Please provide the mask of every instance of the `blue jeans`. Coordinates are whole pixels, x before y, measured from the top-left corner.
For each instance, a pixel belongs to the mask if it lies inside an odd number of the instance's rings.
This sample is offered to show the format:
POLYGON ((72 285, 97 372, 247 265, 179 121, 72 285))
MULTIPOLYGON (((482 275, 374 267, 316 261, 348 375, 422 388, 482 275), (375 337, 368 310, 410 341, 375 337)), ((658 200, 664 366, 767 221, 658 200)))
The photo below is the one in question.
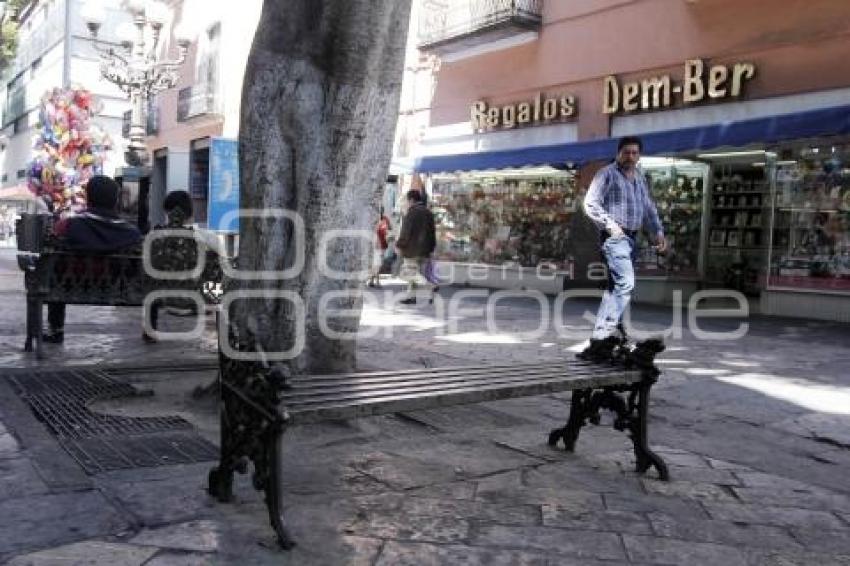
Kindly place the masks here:
POLYGON ((602 243, 602 252, 607 266, 609 286, 603 295, 598 312, 592 338, 597 339, 603 339, 614 334, 626 308, 628 307, 635 284, 633 261, 637 251, 635 239, 627 235, 616 238, 609 237, 602 243))

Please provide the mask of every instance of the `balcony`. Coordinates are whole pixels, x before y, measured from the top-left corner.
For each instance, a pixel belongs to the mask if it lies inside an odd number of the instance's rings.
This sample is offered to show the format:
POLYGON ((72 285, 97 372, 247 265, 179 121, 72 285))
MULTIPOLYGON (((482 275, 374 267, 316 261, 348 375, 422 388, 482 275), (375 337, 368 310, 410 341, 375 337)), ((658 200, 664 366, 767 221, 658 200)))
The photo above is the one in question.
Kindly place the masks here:
POLYGON ((542 14, 543 0, 423 0, 422 13, 419 25, 418 46, 420 50, 435 54, 447 61, 455 60, 524 43, 536 39, 542 26, 542 14))
POLYGON ((219 97, 212 86, 207 84, 199 84, 181 89, 178 94, 177 121, 184 122, 196 117, 207 116, 217 116, 221 114, 220 103, 219 97))

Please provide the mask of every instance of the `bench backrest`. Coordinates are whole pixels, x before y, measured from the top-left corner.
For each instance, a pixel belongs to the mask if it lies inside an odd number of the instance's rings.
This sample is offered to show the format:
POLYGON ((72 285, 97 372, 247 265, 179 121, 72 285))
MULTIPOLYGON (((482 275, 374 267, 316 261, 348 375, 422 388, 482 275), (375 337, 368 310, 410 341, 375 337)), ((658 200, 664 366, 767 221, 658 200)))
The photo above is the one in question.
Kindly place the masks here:
POLYGON ((33 277, 29 278, 27 289, 28 293, 39 293, 46 302, 62 302, 68 304, 82 304, 128 306, 143 304, 144 298, 150 290, 150 284, 145 275, 141 255, 98 255, 56 251, 42 254, 37 262, 33 277))

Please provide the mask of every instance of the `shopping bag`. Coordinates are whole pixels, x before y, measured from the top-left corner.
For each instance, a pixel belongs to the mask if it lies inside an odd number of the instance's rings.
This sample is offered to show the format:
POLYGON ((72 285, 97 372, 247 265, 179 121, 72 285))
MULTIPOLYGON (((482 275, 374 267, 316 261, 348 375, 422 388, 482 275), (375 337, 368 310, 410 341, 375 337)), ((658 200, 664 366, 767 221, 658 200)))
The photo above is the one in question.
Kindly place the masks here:
POLYGON ((421 273, 430 284, 436 285, 440 285, 440 280, 437 273, 436 262, 432 259, 428 257, 423 264, 422 268, 421 273))

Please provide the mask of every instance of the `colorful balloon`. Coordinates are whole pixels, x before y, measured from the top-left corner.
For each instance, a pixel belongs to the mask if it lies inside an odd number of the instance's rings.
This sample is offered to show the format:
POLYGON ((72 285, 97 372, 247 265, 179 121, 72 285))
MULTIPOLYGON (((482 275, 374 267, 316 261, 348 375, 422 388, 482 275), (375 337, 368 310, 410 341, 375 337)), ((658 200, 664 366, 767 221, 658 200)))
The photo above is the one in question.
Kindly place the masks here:
POLYGON ((54 203, 55 213, 61 216, 80 210, 85 206, 85 193, 83 187, 93 174, 102 170, 104 152, 111 148, 111 141, 91 119, 102 107, 99 100, 85 89, 76 86, 66 89, 54 88, 42 97, 39 113, 39 133, 33 140, 33 157, 27 170, 28 186, 31 193, 54 203))

